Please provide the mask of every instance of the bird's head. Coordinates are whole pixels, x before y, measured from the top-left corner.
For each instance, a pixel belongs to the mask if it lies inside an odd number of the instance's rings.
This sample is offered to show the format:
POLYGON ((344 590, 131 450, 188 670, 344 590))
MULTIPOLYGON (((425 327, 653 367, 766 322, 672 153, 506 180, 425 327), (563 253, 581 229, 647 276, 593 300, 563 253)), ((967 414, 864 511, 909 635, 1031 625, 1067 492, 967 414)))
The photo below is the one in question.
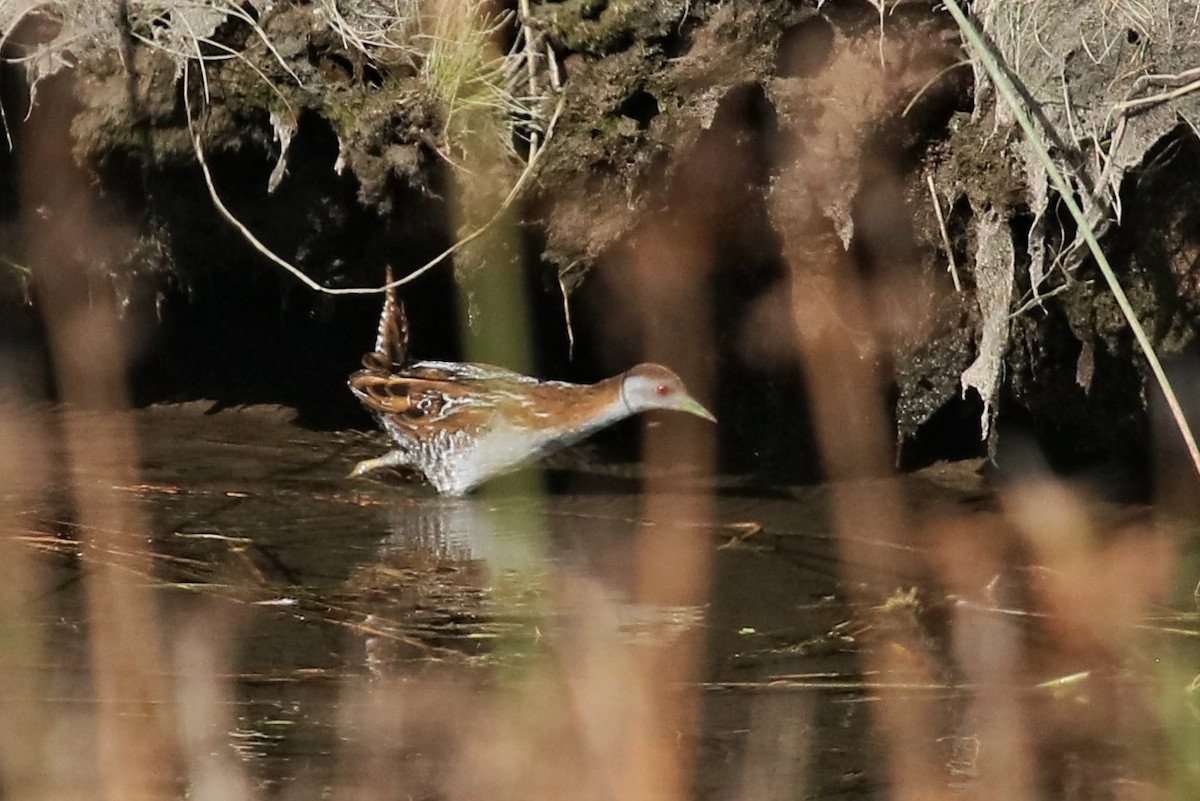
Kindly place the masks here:
POLYGON ((669 369, 657 364, 643 362, 623 374, 621 385, 621 397, 632 414, 656 409, 682 411, 716 423, 716 418, 689 394, 681 379, 669 369))

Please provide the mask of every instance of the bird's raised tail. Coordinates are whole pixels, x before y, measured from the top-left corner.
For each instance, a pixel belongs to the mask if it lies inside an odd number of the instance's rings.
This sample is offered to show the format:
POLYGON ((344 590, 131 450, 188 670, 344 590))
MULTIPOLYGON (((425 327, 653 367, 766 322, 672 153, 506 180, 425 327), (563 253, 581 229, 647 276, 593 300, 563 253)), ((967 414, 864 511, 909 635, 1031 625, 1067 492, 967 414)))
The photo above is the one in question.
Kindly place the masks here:
MULTIPOLYGON (((365 355, 363 361, 365 367, 378 369, 405 364, 407 360, 409 329, 407 317, 403 304, 397 297, 394 287, 389 286, 385 291, 385 297, 379 322, 374 352, 365 355)), ((385 275, 385 283, 389 285, 393 282, 392 268, 388 264, 385 275)))

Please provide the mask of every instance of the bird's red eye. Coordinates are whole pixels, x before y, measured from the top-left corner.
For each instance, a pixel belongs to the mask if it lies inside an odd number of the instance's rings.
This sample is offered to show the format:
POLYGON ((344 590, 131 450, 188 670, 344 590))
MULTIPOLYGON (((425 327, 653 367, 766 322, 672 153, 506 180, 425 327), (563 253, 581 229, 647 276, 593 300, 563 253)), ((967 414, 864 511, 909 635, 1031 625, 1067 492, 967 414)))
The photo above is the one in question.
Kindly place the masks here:
POLYGON ((656 394, 661 397, 665 397, 670 394, 670 389, 666 384, 661 384, 656 387, 656 394))

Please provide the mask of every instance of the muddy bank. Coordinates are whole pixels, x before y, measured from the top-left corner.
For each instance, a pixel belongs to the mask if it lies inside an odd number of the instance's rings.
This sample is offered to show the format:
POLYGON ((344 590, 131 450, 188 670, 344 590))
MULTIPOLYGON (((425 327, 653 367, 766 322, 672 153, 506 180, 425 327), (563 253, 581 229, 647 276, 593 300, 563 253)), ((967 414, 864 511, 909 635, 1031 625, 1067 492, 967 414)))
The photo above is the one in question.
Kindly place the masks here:
MULTIPOLYGON (((788 480, 818 473, 802 365, 806 338, 831 336, 878 374, 898 464, 987 452, 982 429, 1029 433, 1063 464, 1145 460, 1152 436, 1143 362, 1114 303, 988 82, 966 63, 957 27, 943 10, 917 1, 881 10, 860 0, 813 3, 600 3, 570 0, 529 6, 479 24, 481 7, 459 4, 379 21, 365 5, 250 2, 238 13, 173 14, 132 2, 121 19, 53 4, 8 12, 4 98, 16 156, 5 155, 4 292, 6 350, 36 354, 38 309, 22 233, 31 214, 70 215, 17 192, 18 178, 57 168, 29 163, 29 141, 55 101, 65 106, 72 156, 124 238, 93 247, 79 265, 96 293, 109 293, 127 321, 137 398, 197 397, 295 403, 313 420, 362 422, 340 384, 371 336, 376 298, 318 296, 266 259, 216 208, 195 148, 201 147, 220 201, 263 245, 329 288, 377 285, 384 263, 411 272, 497 214, 502 235, 479 238, 406 289, 419 355, 454 359, 499 329, 519 296, 533 321, 531 369, 559 378, 594 379, 655 355, 710 383, 721 426, 723 466, 788 480), (97 32, 88 47, 73 45, 70 70, 49 58, 57 43, 82 31, 97 32), (482 275, 511 274, 514 294, 497 293, 482 275), (27 124, 28 83, 38 79, 37 100, 27 124)), ((1052 10, 1021 29, 986 2, 975 11, 1003 54, 1016 57, 1034 101, 1050 104, 1059 85, 1070 87, 1068 108, 1047 105, 1058 160, 1078 168, 1079 186, 1131 301, 1164 355, 1189 355, 1194 337, 1194 203, 1200 147, 1187 125, 1192 95, 1168 104, 1120 105, 1158 90, 1185 67, 1186 33, 1170 20, 1114 17, 1095 4, 1052 10), (1121 83, 1097 80, 1127 62, 1137 66, 1121 83), (1033 32, 1046 62, 1031 60, 1033 32)))

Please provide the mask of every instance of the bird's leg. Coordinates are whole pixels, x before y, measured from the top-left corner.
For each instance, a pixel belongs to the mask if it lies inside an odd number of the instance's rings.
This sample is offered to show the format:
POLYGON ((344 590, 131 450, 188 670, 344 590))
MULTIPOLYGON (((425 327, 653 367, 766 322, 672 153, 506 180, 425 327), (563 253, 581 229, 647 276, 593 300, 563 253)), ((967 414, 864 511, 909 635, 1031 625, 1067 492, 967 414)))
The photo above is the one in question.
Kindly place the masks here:
POLYGON ((348 477, 352 478, 359 477, 378 468, 412 466, 406 452, 401 450, 392 450, 378 457, 358 462, 350 473, 348 477))

